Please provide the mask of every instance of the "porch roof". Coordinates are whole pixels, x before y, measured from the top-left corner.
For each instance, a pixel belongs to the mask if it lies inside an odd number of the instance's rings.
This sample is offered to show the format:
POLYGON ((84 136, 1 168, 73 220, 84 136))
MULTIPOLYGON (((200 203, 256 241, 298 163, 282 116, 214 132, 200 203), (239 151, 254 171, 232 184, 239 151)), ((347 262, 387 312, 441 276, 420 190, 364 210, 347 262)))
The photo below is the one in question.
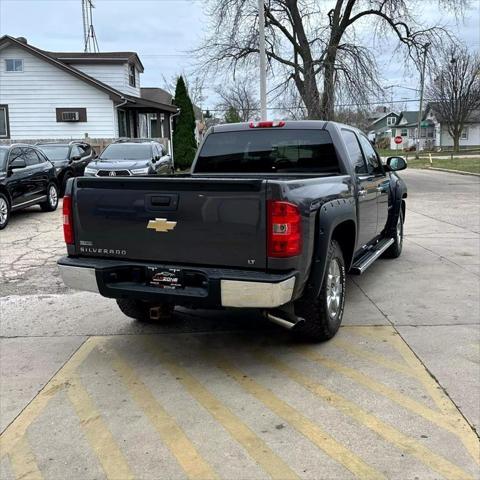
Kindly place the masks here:
POLYGON ((147 112, 154 112, 161 111, 171 113, 175 113, 179 110, 177 106, 171 104, 167 104, 153 101, 148 99, 128 95, 124 95, 128 103, 121 107, 127 109, 132 109, 141 110, 147 112))

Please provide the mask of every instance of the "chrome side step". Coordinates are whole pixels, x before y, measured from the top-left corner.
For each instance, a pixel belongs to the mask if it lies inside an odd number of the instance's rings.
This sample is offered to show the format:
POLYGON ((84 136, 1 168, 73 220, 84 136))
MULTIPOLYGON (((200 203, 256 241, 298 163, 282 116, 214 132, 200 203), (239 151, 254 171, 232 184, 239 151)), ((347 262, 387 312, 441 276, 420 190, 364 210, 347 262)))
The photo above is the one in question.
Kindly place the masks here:
POLYGON ((377 243, 374 248, 373 248, 367 252, 355 262, 350 271, 350 273, 359 275, 365 272, 365 270, 387 250, 394 242, 393 237, 388 239, 384 239, 377 243))

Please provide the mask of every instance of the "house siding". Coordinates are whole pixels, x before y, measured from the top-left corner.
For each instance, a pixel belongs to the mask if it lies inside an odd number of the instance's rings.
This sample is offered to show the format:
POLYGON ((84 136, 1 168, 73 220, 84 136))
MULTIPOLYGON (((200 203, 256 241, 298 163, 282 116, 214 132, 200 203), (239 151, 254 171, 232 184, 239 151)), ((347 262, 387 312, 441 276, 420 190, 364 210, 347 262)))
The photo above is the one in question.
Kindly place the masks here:
POLYGON ((136 88, 129 85, 128 63, 120 64, 104 64, 100 65, 94 64, 79 64, 75 63, 72 66, 108 85, 125 94, 135 96, 140 96, 140 79, 138 70, 136 70, 136 88))
MULTIPOLYGON (((468 139, 460 139, 459 143, 460 147, 469 146, 476 146, 480 145, 480 124, 467 124, 466 128, 468 129, 468 139)), ((441 130, 441 147, 449 147, 453 146, 453 139, 449 134, 446 126, 442 125, 441 130)))
POLYGON ((10 46, 0 50, 0 104, 8 104, 9 112, 10 138, 14 140, 43 138, 56 139, 80 138, 87 134, 91 137, 116 137, 115 117, 116 113, 112 101, 109 96, 105 93, 47 62, 17 47, 10 46), (56 108, 87 108, 87 122, 56 122, 56 108), (24 60, 24 71, 20 73, 6 73, 5 58, 18 58, 24 60))

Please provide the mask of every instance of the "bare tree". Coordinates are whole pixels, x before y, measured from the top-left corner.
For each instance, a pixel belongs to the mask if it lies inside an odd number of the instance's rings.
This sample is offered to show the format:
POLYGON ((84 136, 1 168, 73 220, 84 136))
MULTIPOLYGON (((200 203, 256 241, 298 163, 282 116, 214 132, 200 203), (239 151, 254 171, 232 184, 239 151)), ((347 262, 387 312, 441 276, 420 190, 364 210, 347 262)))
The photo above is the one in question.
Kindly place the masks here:
POLYGON ((183 73, 174 75, 169 79, 162 75, 163 86, 166 91, 170 93, 175 91, 175 87, 179 76, 183 77, 191 100, 194 105, 200 108, 205 100, 206 98, 204 93, 204 89, 205 77, 199 74, 189 74, 183 73))
MULTIPOLYGON (((342 91, 343 95, 365 104, 371 95, 380 92, 377 67, 374 54, 362 42, 357 28, 367 24, 374 39, 379 42, 393 35, 406 56, 416 61, 424 43, 438 45, 447 33, 444 29, 434 26, 425 26, 416 20, 414 12, 417 3, 413 0, 335 0, 333 8, 327 10, 324 0, 266 0, 265 8, 267 49, 270 70, 273 75, 281 69, 281 84, 293 83, 300 96, 310 118, 333 119, 336 92, 342 91)), ((256 0, 208 0, 213 29, 203 46, 196 50, 201 68, 226 68, 235 75, 238 68, 254 66, 258 55, 258 16, 256 0)), ((458 9, 468 0, 437 0, 437 4, 458 9)))
POLYGON ((250 80, 245 79, 241 79, 230 85, 224 86, 218 86, 216 89, 216 93, 221 99, 217 107, 218 110, 228 111, 233 112, 234 110, 238 114, 240 121, 245 122, 254 118, 259 113, 259 102, 257 98, 254 94, 254 90, 250 80))
POLYGON ((454 151, 458 151, 461 134, 467 122, 475 110, 480 110, 480 56, 478 52, 470 53, 465 46, 451 45, 443 51, 440 61, 440 70, 435 72, 427 89, 427 97, 434 112, 447 127, 448 132, 453 139, 454 151))

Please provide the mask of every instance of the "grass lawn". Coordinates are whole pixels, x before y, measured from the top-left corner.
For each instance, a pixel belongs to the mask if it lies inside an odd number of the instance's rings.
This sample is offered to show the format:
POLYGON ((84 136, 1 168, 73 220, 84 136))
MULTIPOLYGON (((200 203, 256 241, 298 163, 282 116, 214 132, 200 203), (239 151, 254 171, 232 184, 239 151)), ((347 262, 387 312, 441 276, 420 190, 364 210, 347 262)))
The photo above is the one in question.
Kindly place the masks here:
POLYGON ((429 167, 450 169, 474 173, 480 173, 480 157, 464 158, 442 159, 436 159, 432 157, 433 162, 431 166, 428 159, 420 159, 408 158, 408 168, 429 168, 429 167))
MULTIPOLYGON (((398 155, 399 156, 407 156, 409 158, 415 155, 414 151, 409 152, 405 152, 401 149, 396 150, 386 149, 378 149, 380 156, 385 157, 394 156, 398 155)), ((421 151, 420 155, 426 156, 431 153, 432 157, 439 156, 444 156, 451 155, 451 151, 447 150, 443 150, 439 152, 426 152, 421 151)), ((469 148, 471 149, 460 150, 457 155, 469 155, 471 154, 480 155, 480 148, 469 148)))

